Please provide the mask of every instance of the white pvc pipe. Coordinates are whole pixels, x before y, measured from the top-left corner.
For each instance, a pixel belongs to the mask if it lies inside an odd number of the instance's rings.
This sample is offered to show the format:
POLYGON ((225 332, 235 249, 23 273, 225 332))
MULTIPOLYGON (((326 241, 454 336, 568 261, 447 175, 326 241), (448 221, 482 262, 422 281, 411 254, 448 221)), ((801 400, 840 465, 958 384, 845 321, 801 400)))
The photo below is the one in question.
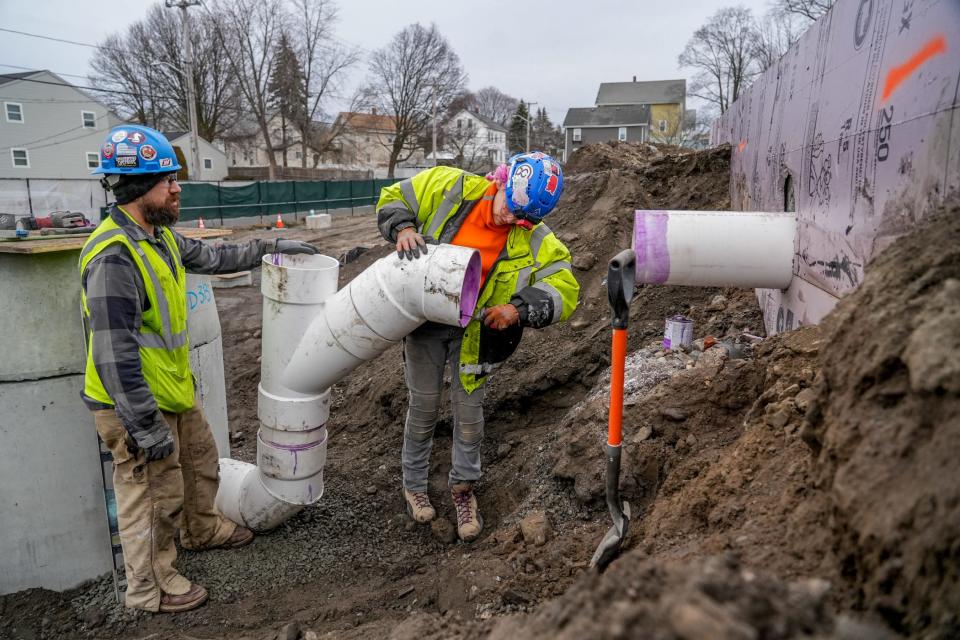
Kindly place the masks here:
POLYGON ((793 278, 793 262, 797 230, 796 216, 792 213, 636 210, 632 248, 636 253, 637 283, 703 286, 732 286, 746 288, 785 289, 793 278))
POLYGON ((268 530, 292 516, 304 506, 316 502, 323 494, 323 469, 326 457, 327 435, 325 424, 329 416, 329 394, 327 390, 304 394, 285 387, 278 379, 291 358, 304 330, 318 313, 324 300, 336 292, 339 262, 331 257, 319 255, 266 255, 263 260, 261 289, 264 297, 262 335, 261 380, 258 389, 258 416, 261 424, 257 437, 257 465, 221 458, 220 486, 216 503, 220 511, 235 521, 258 531, 268 530))
POLYGON ((466 326, 473 315, 479 293, 481 266, 479 253, 473 249, 444 244, 430 246, 427 255, 414 260, 401 259, 394 253, 377 261, 324 304, 322 310, 308 328, 281 378, 282 383, 292 389, 309 394, 327 389, 363 362, 374 358, 428 320, 455 326, 466 326))

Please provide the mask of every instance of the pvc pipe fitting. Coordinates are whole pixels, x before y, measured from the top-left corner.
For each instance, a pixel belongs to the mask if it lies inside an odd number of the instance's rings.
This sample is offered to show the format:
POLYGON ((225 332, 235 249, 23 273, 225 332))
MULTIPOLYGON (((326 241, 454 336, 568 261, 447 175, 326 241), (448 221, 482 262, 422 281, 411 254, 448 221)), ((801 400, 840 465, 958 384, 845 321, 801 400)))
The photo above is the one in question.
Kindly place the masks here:
POLYGON ((327 389, 363 362, 374 358, 428 320, 464 328, 472 318, 478 297, 482 270, 479 253, 472 249, 451 245, 429 245, 428 255, 412 260, 401 259, 394 253, 377 261, 322 305, 322 310, 309 326, 280 380, 286 387, 305 394, 315 394, 327 389))
MULTIPOLYGON (((301 505, 288 503, 278 499, 266 489, 261 480, 260 471, 256 465, 225 458, 220 460, 220 483, 215 503, 216 507, 224 516, 237 523, 259 532, 271 530, 303 509, 301 505)), ((322 475, 315 490, 318 498, 323 494, 322 475)))
POLYGON ((745 288, 785 289, 792 281, 797 227, 796 215, 792 213, 636 210, 632 248, 636 251, 637 283, 703 286, 731 286, 745 288))

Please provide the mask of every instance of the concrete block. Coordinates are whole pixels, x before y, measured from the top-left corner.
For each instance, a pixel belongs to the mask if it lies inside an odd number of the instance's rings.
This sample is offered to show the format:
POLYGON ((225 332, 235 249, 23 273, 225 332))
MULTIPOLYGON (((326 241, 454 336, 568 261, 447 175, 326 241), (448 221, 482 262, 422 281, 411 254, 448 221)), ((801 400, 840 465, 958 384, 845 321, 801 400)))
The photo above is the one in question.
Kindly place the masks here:
POLYGON ((308 229, 321 229, 330 228, 332 225, 332 218, 330 214, 314 214, 306 217, 306 225, 308 229))

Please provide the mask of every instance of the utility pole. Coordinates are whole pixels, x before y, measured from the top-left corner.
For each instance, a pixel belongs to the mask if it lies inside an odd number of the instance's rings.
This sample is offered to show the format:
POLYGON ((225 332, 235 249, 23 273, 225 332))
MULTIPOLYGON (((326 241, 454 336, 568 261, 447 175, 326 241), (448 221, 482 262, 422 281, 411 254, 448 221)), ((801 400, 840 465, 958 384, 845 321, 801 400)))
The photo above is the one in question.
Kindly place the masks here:
POLYGON ((525 144, 526 153, 530 153, 530 126, 531 122, 532 114, 530 107, 540 103, 534 102, 527 102, 528 114, 526 120, 526 146, 525 144))
POLYGON ((165 0, 166 8, 178 8, 182 10, 182 36, 184 51, 184 68, 187 87, 187 102, 190 131, 190 160, 188 168, 188 180, 198 180, 200 176, 200 170, 198 120, 196 108, 196 89, 194 84, 192 44, 188 10, 189 6, 198 6, 202 0, 165 0))
POLYGON ((432 85, 432 148, 433 164, 435 168, 437 165, 437 90, 436 85, 432 85))

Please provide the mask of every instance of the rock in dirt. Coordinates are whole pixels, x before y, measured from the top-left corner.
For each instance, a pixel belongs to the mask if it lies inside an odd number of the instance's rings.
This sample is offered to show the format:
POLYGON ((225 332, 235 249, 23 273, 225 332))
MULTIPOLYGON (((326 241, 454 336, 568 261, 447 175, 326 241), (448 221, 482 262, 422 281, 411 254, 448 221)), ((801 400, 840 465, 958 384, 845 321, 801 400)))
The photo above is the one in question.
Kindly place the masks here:
POLYGON ((498 446, 497 453, 497 458, 503 458, 507 456, 511 452, 512 448, 509 443, 503 443, 498 446))
POLYGON ((856 605, 878 614, 898 632, 915 637, 955 637, 960 627, 960 469, 955 461, 960 446, 960 199, 955 198, 881 253, 868 266, 861 288, 842 300, 824 322, 823 374, 816 406, 810 409, 804 435, 816 453, 815 472, 830 494, 834 509, 831 521, 850 586, 859 596, 856 605))
POLYGON ((596 264, 597 260, 596 255, 590 252, 583 252, 574 256, 572 262, 572 266, 579 271, 589 271, 596 264))
POLYGON ((278 640, 299 640, 301 631, 299 623, 294 621, 283 626, 278 636, 278 640))
POLYGON ((538 510, 532 512, 520 522, 520 527, 525 544, 540 546, 544 545, 552 536, 552 526, 545 512, 538 510))
POLYGON ((668 407, 660 410, 660 415, 669 420, 677 422, 682 422, 686 420, 688 416, 686 412, 678 408, 668 407))
POLYGON ((448 519, 439 517, 431 522, 431 533, 434 539, 443 544, 451 544, 455 542, 457 538, 457 534, 455 526, 448 519))

